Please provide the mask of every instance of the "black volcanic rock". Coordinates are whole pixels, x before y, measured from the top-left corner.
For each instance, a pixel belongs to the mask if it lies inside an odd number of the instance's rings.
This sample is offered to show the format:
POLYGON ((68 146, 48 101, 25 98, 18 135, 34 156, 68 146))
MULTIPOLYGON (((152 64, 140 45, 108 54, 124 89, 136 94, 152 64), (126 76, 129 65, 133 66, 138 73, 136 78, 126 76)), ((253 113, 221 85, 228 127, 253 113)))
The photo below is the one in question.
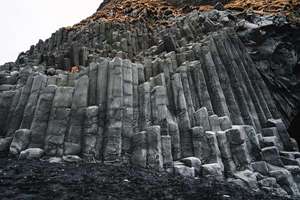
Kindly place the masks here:
POLYGON ((264 191, 283 196, 300 196, 300 156, 298 144, 300 140, 296 128, 287 129, 289 126, 296 127, 294 118, 299 112, 299 66, 300 44, 299 29, 286 17, 281 15, 269 16, 259 15, 249 12, 241 12, 221 9, 202 12, 192 4, 185 2, 183 6, 178 7, 155 1, 124 2, 119 6, 115 6, 116 1, 106 1, 93 16, 70 28, 61 28, 45 41, 40 41, 29 50, 20 54, 16 62, 0 66, 0 146, 1 154, 22 158, 34 149, 44 152, 42 159, 50 157, 49 161, 80 161, 82 156, 84 161, 95 161, 113 164, 129 164, 191 177, 212 178, 216 180, 229 182, 240 187, 258 192, 264 191), (180 161, 185 158, 197 161, 197 169, 180 161))

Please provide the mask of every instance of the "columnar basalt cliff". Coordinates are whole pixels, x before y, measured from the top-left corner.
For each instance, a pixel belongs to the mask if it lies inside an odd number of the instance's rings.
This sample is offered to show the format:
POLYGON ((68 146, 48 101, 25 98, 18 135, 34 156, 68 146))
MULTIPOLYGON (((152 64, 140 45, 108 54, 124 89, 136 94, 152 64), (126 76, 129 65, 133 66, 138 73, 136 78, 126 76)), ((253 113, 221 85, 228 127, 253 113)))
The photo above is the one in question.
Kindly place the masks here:
POLYGON ((249 12, 224 10, 220 2, 214 10, 208 10, 210 6, 195 5, 187 7, 180 6, 161 1, 126 1, 120 6, 115 1, 105 2, 93 16, 72 27, 59 29, 47 41, 40 41, 28 51, 20 55, 15 63, 8 63, 0 67, 0 151, 20 158, 41 157, 63 157, 63 159, 75 159, 76 155, 88 160, 94 159, 106 162, 129 162, 134 165, 168 171, 187 176, 205 176, 223 179, 256 190, 268 190, 281 195, 300 195, 300 156, 297 141, 290 136, 287 129, 299 111, 299 71, 300 39, 297 21, 292 21, 284 15, 259 15, 249 12))

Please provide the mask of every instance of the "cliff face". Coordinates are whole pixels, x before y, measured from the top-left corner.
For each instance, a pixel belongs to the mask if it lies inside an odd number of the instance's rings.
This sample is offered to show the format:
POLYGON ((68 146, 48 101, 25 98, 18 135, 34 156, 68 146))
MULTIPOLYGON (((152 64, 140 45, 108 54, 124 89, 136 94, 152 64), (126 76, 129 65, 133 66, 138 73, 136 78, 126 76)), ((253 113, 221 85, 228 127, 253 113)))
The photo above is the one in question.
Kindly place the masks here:
MULTIPOLYGON (((39 149, 40 155, 61 157, 71 155, 78 155, 88 159, 96 159, 108 162, 128 162, 138 166, 172 170, 176 173, 188 175, 212 176, 230 181, 256 190, 266 188, 282 195, 286 194, 299 195, 300 156, 296 140, 289 136, 287 129, 299 110, 299 74, 300 36, 295 15, 291 21, 290 10, 286 15, 258 15, 252 12, 225 10, 221 4, 216 5, 217 10, 211 10, 212 6, 192 3, 184 6, 161 1, 137 1, 115 1, 105 2, 94 15, 72 27, 59 29, 47 41, 40 41, 28 51, 20 55, 15 63, 9 63, 0 67, 0 150, 16 156, 21 153, 22 157, 30 156, 39 149)), ((225 6, 232 7, 236 1, 225 6)))

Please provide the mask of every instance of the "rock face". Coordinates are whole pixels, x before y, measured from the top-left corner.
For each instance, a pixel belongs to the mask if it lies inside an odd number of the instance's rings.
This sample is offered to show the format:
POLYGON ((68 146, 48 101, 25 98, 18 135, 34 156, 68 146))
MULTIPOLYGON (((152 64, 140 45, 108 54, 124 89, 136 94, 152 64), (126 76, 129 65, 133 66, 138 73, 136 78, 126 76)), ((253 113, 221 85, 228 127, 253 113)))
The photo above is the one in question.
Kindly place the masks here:
MULTIPOLYGON (((138 21, 131 24, 101 19, 93 20, 87 25, 70 29, 63 28, 53 34, 51 38, 32 47, 28 52, 21 54, 16 62, 0 66, 1 79, 0 106, 0 150, 16 156, 21 153, 21 158, 39 158, 43 153, 47 156, 60 157, 69 162, 76 162, 81 160, 79 156, 89 159, 95 159, 107 162, 127 162, 140 167, 149 167, 159 170, 166 169, 185 176, 203 176, 227 179, 234 183, 256 190, 260 189, 284 191, 280 194, 300 195, 300 156, 296 140, 290 137, 286 127, 290 124, 290 117, 285 114, 297 111, 292 109, 300 102, 290 101, 287 97, 283 102, 269 84, 270 79, 265 77, 257 63, 263 60, 253 59, 253 55, 248 53, 249 45, 244 38, 259 31, 259 27, 245 23, 241 18, 233 16, 234 12, 213 10, 209 12, 194 11, 184 15, 168 18, 172 25, 157 24, 154 29, 138 21), (285 101, 290 102, 285 111, 281 109, 285 101), (243 22, 242 32, 236 27, 243 22), (284 190, 276 190, 277 185, 284 190)), ((274 62, 287 64, 286 73, 292 73, 290 69, 298 59, 297 55, 289 46, 281 45, 276 48, 274 55, 291 55, 283 61, 284 56, 279 56, 274 62)))

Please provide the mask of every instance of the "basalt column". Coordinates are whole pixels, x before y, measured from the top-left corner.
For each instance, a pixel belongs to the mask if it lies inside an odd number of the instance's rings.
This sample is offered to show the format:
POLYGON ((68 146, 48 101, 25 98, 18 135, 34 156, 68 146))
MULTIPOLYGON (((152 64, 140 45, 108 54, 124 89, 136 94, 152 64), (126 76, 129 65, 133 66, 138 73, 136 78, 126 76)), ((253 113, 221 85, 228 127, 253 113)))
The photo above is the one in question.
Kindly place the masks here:
POLYGON ((39 98, 31 126, 32 133, 31 134, 31 141, 29 145, 29 147, 34 148, 43 148, 44 146, 44 140, 48 126, 50 114, 51 112, 52 104, 57 87, 58 86, 52 85, 48 86, 42 90, 39 98))
POLYGON ((83 124, 85 115, 85 111, 88 104, 88 92, 89 80, 88 76, 84 75, 77 80, 75 84, 75 89, 74 91, 72 103, 70 117, 69 129, 66 136, 64 143, 64 154, 69 155, 76 155, 80 153, 82 148, 82 146, 81 148, 83 124))
POLYGON ((115 57, 109 64, 109 70, 108 68, 109 77, 107 95, 107 126, 104 137, 104 160, 109 161, 119 159, 121 155, 122 151, 122 128, 123 122, 122 124, 123 116, 123 79, 122 66, 123 64, 121 58, 115 57))
POLYGON ((71 110, 73 93, 74 92, 74 88, 70 87, 58 87, 55 94, 53 101, 50 117, 45 140, 45 146, 44 148, 47 155, 56 156, 62 156, 64 152, 64 144, 65 134, 67 133, 71 110))

